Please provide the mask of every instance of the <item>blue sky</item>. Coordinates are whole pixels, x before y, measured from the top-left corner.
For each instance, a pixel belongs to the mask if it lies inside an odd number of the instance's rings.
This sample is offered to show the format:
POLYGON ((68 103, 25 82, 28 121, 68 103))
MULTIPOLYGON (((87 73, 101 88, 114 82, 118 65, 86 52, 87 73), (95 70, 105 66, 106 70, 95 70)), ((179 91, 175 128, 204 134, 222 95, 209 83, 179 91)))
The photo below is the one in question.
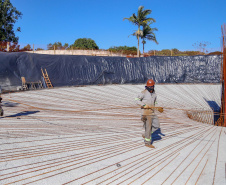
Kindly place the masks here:
MULTIPOLYGON (((126 20, 123 22, 123 18, 128 17, 137 12, 139 6, 143 5, 145 9, 152 9, 151 17, 157 20, 152 26, 157 28, 156 36, 159 43, 158 45, 153 42, 148 41, 144 48, 146 52, 153 49, 156 50, 176 48, 180 50, 195 50, 193 44, 199 42, 207 42, 211 43, 208 47, 209 51, 221 50, 221 25, 226 22, 226 0, 63 0, 11 0, 11 2, 23 15, 21 20, 20 18, 14 27, 21 26, 21 32, 15 32, 18 37, 20 45, 35 44, 36 49, 38 47, 46 48, 47 44, 57 42, 73 44, 76 39, 81 38, 91 38, 96 42, 100 49, 107 49, 113 46, 137 46, 137 39, 133 36, 127 37, 138 28, 126 20)), ((139 49, 142 50, 142 45, 139 49)))

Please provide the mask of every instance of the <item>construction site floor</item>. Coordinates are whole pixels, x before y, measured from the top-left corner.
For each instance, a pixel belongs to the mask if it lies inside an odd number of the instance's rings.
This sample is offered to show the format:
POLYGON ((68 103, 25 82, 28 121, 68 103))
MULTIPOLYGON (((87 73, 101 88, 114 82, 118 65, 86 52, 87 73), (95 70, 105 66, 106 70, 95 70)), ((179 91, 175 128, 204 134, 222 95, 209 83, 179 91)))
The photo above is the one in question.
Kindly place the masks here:
POLYGON ((221 85, 200 84, 180 85, 156 85, 156 91, 158 98, 158 106, 164 107, 164 113, 156 112, 162 128, 152 134, 153 144, 156 148, 152 149, 145 146, 142 136, 144 132, 143 124, 140 119, 142 109, 134 103, 135 96, 144 89, 144 85, 114 85, 100 86, 70 87, 4 94, 2 103, 5 113, 4 117, 0 117, 0 184, 33 184, 37 185, 86 184, 150 184, 157 185, 162 184, 167 185, 171 184, 178 185, 209 184, 226 185, 226 128, 203 123, 188 118, 187 110, 212 110, 210 102, 216 106, 220 105, 221 85))

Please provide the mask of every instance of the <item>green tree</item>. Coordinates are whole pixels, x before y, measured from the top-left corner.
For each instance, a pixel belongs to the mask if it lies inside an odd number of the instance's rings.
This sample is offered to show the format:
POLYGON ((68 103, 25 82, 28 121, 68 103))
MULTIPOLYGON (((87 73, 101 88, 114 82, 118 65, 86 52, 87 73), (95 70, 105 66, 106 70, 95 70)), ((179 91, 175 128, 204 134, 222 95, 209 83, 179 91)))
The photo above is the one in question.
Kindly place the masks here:
MULTIPOLYGON (((15 36, 14 29, 14 25, 17 21, 18 19, 22 17, 22 13, 17 10, 11 3, 10 0, 0 0, 0 41, 14 42, 18 42, 19 38, 15 36)), ((20 31, 20 27, 19 28, 18 26, 17 31, 20 31)))
POLYGON ((30 44, 25 45, 27 46, 23 46, 25 47, 20 50, 28 51, 31 51, 32 49, 30 44))
POLYGON ((143 29, 141 37, 143 46, 143 55, 144 53, 144 46, 146 43, 146 39, 150 41, 152 41, 156 43, 157 45, 158 43, 156 39, 156 36, 154 32, 154 31, 158 31, 158 29, 156 28, 152 28, 150 27, 151 23, 148 24, 144 24, 143 27, 143 29))
POLYGON ((79 49, 99 49, 99 48, 95 42, 95 41, 89 38, 80 38, 76 40, 75 41, 73 45, 71 45, 71 47, 79 49))
MULTIPOLYGON (((9 43, 9 51, 12 52, 18 52, 20 49, 20 45, 17 45, 17 43, 9 43)), ((5 41, 0 41, 0 51, 2 51, 6 52, 7 50, 7 42, 5 41)))
POLYGON ((62 43, 60 42, 55 42, 53 45, 54 48, 54 45, 56 50, 60 50, 63 49, 62 43))
POLYGON ((69 45, 68 43, 65 43, 63 47, 65 50, 68 49, 69 45))
POLYGON ((49 50, 53 50, 55 46, 56 51, 57 50, 59 50, 64 49, 64 45, 63 47, 61 42, 54 42, 56 43, 51 44, 53 43, 49 43, 47 46, 48 51, 49 50))
POLYGON ((48 51, 49 50, 53 50, 54 48, 53 49, 53 44, 49 43, 47 46, 48 51))
POLYGON ((38 51, 45 50, 43 48, 37 48, 36 51, 38 51))
POLYGON ((155 19, 146 17, 153 12, 150 9, 144 10, 144 6, 139 6, 138 11, 136 16, 135 12, 131 17, 122 19, 125 20, 127 20, 131 22, 137 26, 138 26, 138 30, 132 35, 135 35, 137 37, 138 41, 137 55, 139 58, 139 39, 142 34, 142 30, 139 28, 145 24, 147 24, 151 21, 155 22, 155 19))
POLYGON ((200 53, 200 51, 187 51, 183 52, 183 53, 188 56, 193 56, 203 54, 205 53, 200 53))
POLYGON ((174 48, 173 50, 172 48, 172 54, 175 56, 182 54, 181 53, 178 49, 174 48))
POLYGON ((161 51, 157 51, 157 55, 164 56, 171 56, 171 50, 167 49, 162 49, 161 51))
POLYGON ((116 53, 122 53, 128 55, 136 55, 137 48, 133 46, 134 47, 122 46, 112 46, 114 47, 110 47, 108 50, 111 52, 116 53))

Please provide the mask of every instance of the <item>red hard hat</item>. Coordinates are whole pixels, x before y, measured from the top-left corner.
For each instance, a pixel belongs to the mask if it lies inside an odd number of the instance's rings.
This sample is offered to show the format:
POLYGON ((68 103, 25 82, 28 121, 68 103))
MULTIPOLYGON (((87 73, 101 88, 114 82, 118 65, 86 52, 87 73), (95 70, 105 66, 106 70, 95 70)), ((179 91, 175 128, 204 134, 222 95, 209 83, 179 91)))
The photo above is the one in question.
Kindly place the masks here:
POLYGON ((147 81, 146 87, 147 86, 154 86, 155 84, 154 80, 150 79, 147 81))

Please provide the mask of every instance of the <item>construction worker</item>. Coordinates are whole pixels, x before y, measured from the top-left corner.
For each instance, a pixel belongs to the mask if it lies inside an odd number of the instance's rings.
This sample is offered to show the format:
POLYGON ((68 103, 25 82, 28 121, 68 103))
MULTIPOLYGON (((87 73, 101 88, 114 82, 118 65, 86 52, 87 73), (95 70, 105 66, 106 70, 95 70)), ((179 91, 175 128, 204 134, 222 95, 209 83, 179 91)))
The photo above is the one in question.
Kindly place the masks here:
MULTIPOLYGON (((155 131, 160 127, 159 121, 157 116, 155 113, 155 106, 157 103, 157 96, 154 89, 155 84, 154 80, 150 79, 149 79, 145 87, 145 90, 138 94, 137 98, 135 98, 136 104, 140 105, 141 107, 142 110, 143 108, 141 119, 144 123, 145 133, 143 136, 144 138, 145 146, 149 147, 150 148, 155 148, 152 144, 152 139, 151 134, 155 131)), ((163 112, 163 108, 159 107, 157 108, 159 112, 163 112)))
POLYGON ((2 90, 0 85, 0 116, 3 116, 4 112, 2 108, 1 103, 2 99, 1 96, 2 90))
POLYGON ((4 112, 1 105, 1 101, 2 99, 0 95, 0 116, 3 116, 4 112))
POLYGON ((2 100, 1 95, 1 86, 0 88, 0 116, 3 116, 4 112, 1 105, 2 101, 1 103, 2 100))

